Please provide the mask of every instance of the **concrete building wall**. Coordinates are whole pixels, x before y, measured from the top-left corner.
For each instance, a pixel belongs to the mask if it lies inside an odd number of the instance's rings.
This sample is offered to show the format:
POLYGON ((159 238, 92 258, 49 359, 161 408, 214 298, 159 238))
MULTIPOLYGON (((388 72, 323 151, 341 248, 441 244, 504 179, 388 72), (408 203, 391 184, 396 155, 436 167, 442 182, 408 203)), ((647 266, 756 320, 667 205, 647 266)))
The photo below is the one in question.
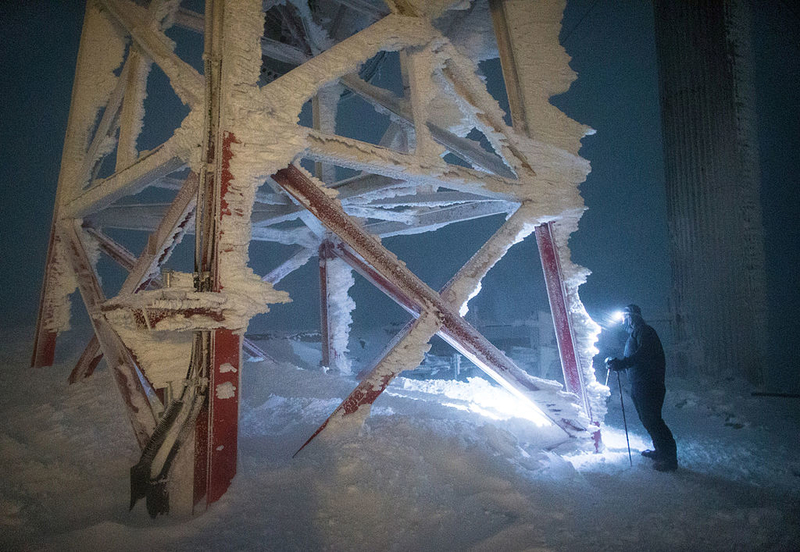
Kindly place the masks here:
POLYGON ((753 384, 763 381, 766 342, 766 311, 763 233, 759 192, 760 184, 751 67, 749 5, 738 0, 699 0, 691 2, 655 0, 655 22, 664 147, 672 279, 671 307, 674 315, 675 361, 680 372, 746 376, 753 384))

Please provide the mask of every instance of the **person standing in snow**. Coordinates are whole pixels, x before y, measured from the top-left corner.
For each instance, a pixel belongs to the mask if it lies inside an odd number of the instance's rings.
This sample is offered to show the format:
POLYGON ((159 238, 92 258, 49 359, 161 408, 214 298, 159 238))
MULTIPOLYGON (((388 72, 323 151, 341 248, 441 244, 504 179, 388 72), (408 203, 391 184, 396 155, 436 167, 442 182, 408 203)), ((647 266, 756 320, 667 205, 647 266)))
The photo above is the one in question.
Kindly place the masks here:
POLYGON ((628 369, 632 389, 631 394, 637 413, 642 424, 652 438, 654 450, 644 450, 641 455, 655 460, 654 468, 659 471, 673 471, 678 468, 676 443, 670 430, 662 418, 662 409, 665 396, 665 357, 661 342, 655 330, 643 320, 640 307, 631 303, 623 311, 623 320, 629 334, 622 359, 614 358, 608 361, 608 369, 615 371, 628 369))

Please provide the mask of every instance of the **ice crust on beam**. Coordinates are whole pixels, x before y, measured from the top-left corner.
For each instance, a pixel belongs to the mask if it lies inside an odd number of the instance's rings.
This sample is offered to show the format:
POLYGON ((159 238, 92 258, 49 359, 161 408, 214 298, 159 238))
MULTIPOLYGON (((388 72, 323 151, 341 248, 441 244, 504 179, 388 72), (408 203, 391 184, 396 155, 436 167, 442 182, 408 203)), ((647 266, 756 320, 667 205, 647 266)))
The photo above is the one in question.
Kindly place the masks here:
MULTIPOLYGON (((573 120, 550 103, 550 98, 568 90, 577 75, 569 67, 570 58, 558 40, 566 0, 504 0, 502 4, 514 53, 515 77, 509 75, 509 68, 504 64, 503 70, 507 80, 518 78, 517 92, 525 113, 514 115, 515 122, 521 118, 533 140, 550 143, 552 148, 567 155, 578 155, 582 137, 595 133, 592 129, 573 120)), ((585 208, 577 187, 583 180, 576 171, 567 171, 559 181, 556 174, 553 179, 561 193, 570 195, 572 207, 554 211, 551 220, 555 220, 554 235, 559 255, 576 345, 576 351, 588 400, 595 420, 602 421, 606 412, 606 399, 610 390, 596 380, 591 360, 597 352, 594 346, 601 328, 588 316, 578 294, 578 287, 585 282, 591 271, 572 262, 568 243, 570 235, 578 229, 578 222, 585 208)), ((541 174, 540 165, 536 164, 537 174, 541 174)))
MULTIPOLYGON (((179 58, 174 52, 175 46, 174 42, 166 37, 160 28, 157 21, 151 21, 151 14, 146 10, 127 0, 100 0, 111 15, 117 21, 130 33, 136 43, 152 60, 156 62, 170 80, 170 84, 183 103, 192 107, 200 107, 204 96, 203 77, 190 65, 179 58)), ((174 9, 174 3, 170 2, 162 6, 167 10, 174 9)))
MULTIPOLYGON (((362 60, 368 59, 380 50, 396 49, 430 40, 436 33, 427 22, 398 16, 390 16, 349 39, 346 46, 334 46, 286 75, 259 90, 257 84, 260 76, 261 54, 260 43, 264 18, 260 1, 252 0, 227 7, 224 38, 232 69, 226 72, 224 89, 233 90, 234 98, 226 103, 222 128, 232 130, 230 169, 233 179, 223 198, 231 215, 222 218, 219 247, 220 261, 220 280, 224 285, 223 293, 235 292, 242 297, 258 298, 265 303, 286 300, 286 296, 276 292, 247 266, 249 244, 252 233, 250 220, 256 189, 268 177, 284 167, 308 146, 301 127, 297 124, 303 104, 314 95, 319 87, 357 69, 362 60)), ((251 314, 264 311, 265 307, 251 314)))
POLYGON ((177 130, 175 135, 165 144, 143 156, 131 165, 96 183, 78 196, 66 206, 67 214, 74 217, 81 217, 105 207, 124 196, 137 193, 147 187, 156 179, 167 175, 183 167, 190 155, 188 151, 179 149, 181 134, 177 130))
POLYGON ((435 23, 436 27, 446 34, 456 49, 462 52, 467 57, 477 62, 498 58, 497 49, 488 2, 481 0, 475 0, 470 3, 462 2, 463 9, 452 9, 445 14, 435 23))
POLYGON ((607 400, 611 389, 597 381, 594 370, 593 359, 598 352, 595 344, 602 329, 588 314, 579 296, 579 288, 587 279, 592 271, 572 262, 568 243, 570 235, 577 230, 580 217, 584 213, 582 209, 564 215, 555 225, 553 233, 564 278, 564 285, 575 337, 579 367, 582 371, 585 391, 593 417, 597 421, 603 421, 607 411, 607 400))
POLYGON ((132 48, 125 63, 130 65, 126 87, 125 96, 120 114, 120 124, 119 139, 116 156, 116 172, 134 163, 138 157, 138 151, 137 142, 143 128, 144 116, 144 101, 147 95, 146 83, 152 67, 152 61, 137 50, 132 48))
MULTIPOLYGON (((81 184, 79 177, 99 111, 104 107, 117 84, 118 78, 113 73, 122 64, 126 43, 108 19, 94 3, 90 3, 87 7, 78 60, 68 127, 63 149, 56 204, 61 205, 73 197, 79 191, 81 184)), ((53 245, 52 258, 47 270, 46 289, 43 298, 42 329, 58 333, 69 329, 71 303, 69 297, 77 288, 77 280, 69 267, 62 240, 56 235, 53 245)), ((55 217, 64 216, 57 210, 55 217)))
POLYGON ((349 291, 355 283, 352 270, 344 261, 338 258, 326 259, 327 281, 326 288, 328 297, 327 310, 329 321, 328 327, 331 353, 336 357, 330 359, 331 368, 337 369, 341 374, 351 374, 351 360, 347 357, 350 331, 352 323, 352 311, 357 307, 354 301, 349 295, 349 291))
POLYGON ((325 438, 336 438, 339 434, 361 427, 371 411, 372 402, 362 402, 380 394, 389 384, 396 375, 404 371, 413 369, 421 364, 430 348, 430 339, 441 328, 442 318, 431 312, 426 312, 406 326, 388 345, 380 363, 359 385, 357 389, 328 419, 319 431, 326 429, 322 434, 325 438))
POLYGON ((570 57, 559 41, 559 36, 566 0, 503 0, 503 6, 506 11, 515 52, 526 54, 515 56, 516 69, 520 80, 523 85, 520 89, 528 115, 527 122, 531 138, 541 141, 577 155, 581 145, 580 141, 584 136, 595 133, 591 128, 569 118, 566 114, 550 103, 549 99, 568 90, 578 75, 569 67, 570 57))

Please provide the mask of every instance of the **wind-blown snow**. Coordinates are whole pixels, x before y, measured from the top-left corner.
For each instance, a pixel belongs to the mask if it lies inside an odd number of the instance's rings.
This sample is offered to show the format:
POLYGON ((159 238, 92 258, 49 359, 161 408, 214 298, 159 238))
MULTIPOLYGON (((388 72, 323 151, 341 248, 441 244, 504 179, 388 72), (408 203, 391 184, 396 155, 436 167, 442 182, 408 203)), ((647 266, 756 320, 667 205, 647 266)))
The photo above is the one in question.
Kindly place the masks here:
MULTIPOLYGON (((151 521, 142 503, 128 513, 129 469, 140 457, 108 370, 102 365, 90 379, 68 387, 69 362, 36 371, 27 367, 28 342, 10 335, 0 350, 0 413, 5 421, 0 432, 0 460, 3 464, 0 488, 0 548, 12 550, 196 550, 200 549, 321 550, 795 550, 800 544, 800 464, 797 455, 800 415, 797 401, 750 397, 748 389, 737 382, 691 382, 669 379, 665 416, 677 438, 681 468, 674 474, 656 473, 637 451, 648 444, 626 392, 624 397, 633 450, 633 467, 629 466, 617 393, 613 394, 603 434, 607 449, 603 454, 545 452, 547 437, 529 421, 504 412, 499 389, 482 379, 425 381, 401 378, 381 397, 358 435, 314 442, 294 459, 290 456, 353 386, 353 379, 299 368, 278 357, 279 363, 246 363, 243 368, 239 471, 229 492, 206 513, 188 520, 168 516, 151 521)), ((277 355, 269 340, 259 344, 277 355)), ((67 351, 73 360, 80 351, 67 351)))

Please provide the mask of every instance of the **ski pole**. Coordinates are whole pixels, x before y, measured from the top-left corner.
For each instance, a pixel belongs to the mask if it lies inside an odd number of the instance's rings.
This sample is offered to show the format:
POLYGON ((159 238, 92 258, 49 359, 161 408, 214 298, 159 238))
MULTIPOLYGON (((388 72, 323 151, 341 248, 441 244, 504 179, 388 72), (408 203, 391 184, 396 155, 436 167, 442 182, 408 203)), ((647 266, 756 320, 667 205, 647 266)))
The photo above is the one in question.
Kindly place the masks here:
POLYGON ((623 420, 629 457, 630 464, 632 467, 632 459, 627 426, 626 418, 623 399, 622 392, 621 378, 618 370, 617 372, 618 380, 622 412, 623 416, 623 420))

